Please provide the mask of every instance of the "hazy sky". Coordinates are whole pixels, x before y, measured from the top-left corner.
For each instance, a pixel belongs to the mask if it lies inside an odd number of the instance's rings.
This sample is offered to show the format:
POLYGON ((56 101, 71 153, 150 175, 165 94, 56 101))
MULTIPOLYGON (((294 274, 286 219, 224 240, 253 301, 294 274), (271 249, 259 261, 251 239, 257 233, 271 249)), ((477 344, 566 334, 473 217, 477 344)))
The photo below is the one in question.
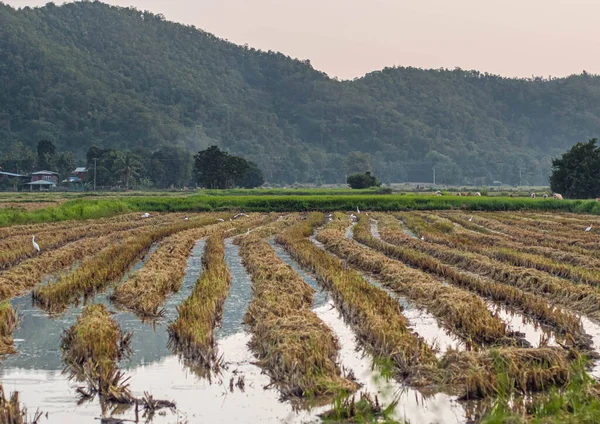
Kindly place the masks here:
MULTIPOLYGON (((167 19, 194 25, 230 41, 263 49, 280 51, 292 57, 310 60, 315 68, 344 79, 357 77, 373 70, 395 65, 435 68, 439 67, 473 69, 509 76, 563 76, 584 71, 600 74, 600 35, 597 28, 600 4, 597 0, 336 0, 108 0, 112 5, 131 6, 164 14, 167 19)), ((43 5, 46 0, 3 0, 12 6, 43 5)))

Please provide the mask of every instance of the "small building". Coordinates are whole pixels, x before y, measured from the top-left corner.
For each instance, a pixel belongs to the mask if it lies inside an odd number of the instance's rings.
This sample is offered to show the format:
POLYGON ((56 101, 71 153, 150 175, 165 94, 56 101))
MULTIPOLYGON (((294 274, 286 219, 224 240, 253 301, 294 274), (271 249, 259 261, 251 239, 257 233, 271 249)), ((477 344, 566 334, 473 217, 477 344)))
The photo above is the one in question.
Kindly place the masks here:
MULTIPOLYGON (((55 172, 43 170, 42 171, 38 171, 31 174, 31 181, 29 184, 41 181, 51 182, 53 187, 57 186, 59 174, 55 172)), ((37 184, 43 186, 47 184, 37 184)))
POLYGON ((31 192, 32 190, 33 192, 34 187, 40 190, 53 188, 56 187, 56 183, 46 180, 37 180, 24 184, 29 187, 31 192))
POLYGON ((71 174, 71 178, 68 179, 71 181, 73 176, 77 178, 73 180, 79 182, 84 182, 87 180, 88 174, 88 169, 85 167, 77 167, 71 174))
POLYGON ((9 179, 13 178, 17 178, 24 179, 28 177, 25 175, 15 173, 7 172, 0 171, 0 180, 4 178, 9 178, 9 179))

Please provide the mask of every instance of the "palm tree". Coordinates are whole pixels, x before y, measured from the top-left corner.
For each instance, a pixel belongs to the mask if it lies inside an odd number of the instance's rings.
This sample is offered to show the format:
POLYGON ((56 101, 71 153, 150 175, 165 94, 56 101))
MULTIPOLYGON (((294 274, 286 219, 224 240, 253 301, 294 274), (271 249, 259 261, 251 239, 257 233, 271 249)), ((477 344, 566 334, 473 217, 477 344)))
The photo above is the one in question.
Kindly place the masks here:
POLYGON ((139 176, 139 171, 141 167, 141 164, 137 156, 128 151, 124 153, 120 154, 115 163, 116 168, 117 172, 120 176, 125 185, 125 188, 128 189, 130 183, 135 177, 139 176))

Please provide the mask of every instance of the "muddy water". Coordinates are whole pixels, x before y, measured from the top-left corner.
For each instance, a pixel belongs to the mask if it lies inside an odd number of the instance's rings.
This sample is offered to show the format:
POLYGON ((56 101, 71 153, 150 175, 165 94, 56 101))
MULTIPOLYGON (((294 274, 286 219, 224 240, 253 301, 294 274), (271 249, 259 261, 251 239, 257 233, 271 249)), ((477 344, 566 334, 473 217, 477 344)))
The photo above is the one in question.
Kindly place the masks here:
POLYGON ((440 327, 436 318, 426 310, 418 308, 404 297, 400 296, 371 277, 363 274, 363 277, 373 285, 385 291, 391 297, 397 300, 403 308, 402 314, 406 317, 409 322, 409 327, 422 338, 430 346, 438 348, 437 356, 439 357, 449 349, 459 350, 465 350, 464 342, 457 336, 440 327))
MULTIPOLYGON (((83 305, 72 306, 63 314, 52 317, 37 308, 32 307, 30 295, 16 298, 10 302, 18 309, 21 320, 15 332, 15 347, 19 353, 8 357, 0 364, 0 379, 8 391, 19 390, 21 401, 32 411, 38 408, 49 414, 49 420, 44 422, 68 423, 91 422, 101 414, 99 404, 95 402, 77 406, 74 384, 67 380, 67 376, 62 374, 63 364, 61 359, 60 342, 63 331, 73 325, 81 312, 83 305)), ((125 360, 119 365, 130 375, 136 375, 142 370, 149 369, 148 364, 160 364, 163 359, 172 355, 167 346, 168 342, 167 325, 169 320, 176 318, 176 305, 188 296, 201 271, 201 258, 205 242, 201 241, 196 244, 188 261, 185 275, 181 290, 165 302, 165 318, 156 323, 144 324, 132 313, 116 310, 108 300, 111 289, 92 298, 86 303, 102 303, 107 305, 111 311, 116 311, 113 316, 124 331, 132 331, 134 335, 131 341, 131 346, 134 353, 129 360, 125 360)), ((143 259, 136 263, 123 279, 123 281, 133 272, 141 268, 156 248, 155 246, 143 259)), ((135 391, 136 382, 131 381, 135 395, 141 396, 148 387, 135 391)))
MULTIPOLYGON (((303 270, 289 255, 283 248, 275 244, 273 246, 278 256, 291 266, 303 279, 317 291, 315 299, 319 296, 323 296, 326 302, 313 309, 319 318, 332 329, 339 341, 341 346, 339 358, 341 368, 347 372, 352 371, 358 382, 362 385, 361 389, 377 395, 384 405, 388 405, 397 400, 398 404, 393 414, 394 418, 414 423, 457 423, 466 421, 465 410, 457 401, 455 397, 442 394, 426 397, 417 391, 409 388, 394 380, 385 380, 377 370, 373 368, 372 358, 360 348, 351 327, 346 324, 333 303, 311 275, 303 270)), ((411 323, 425 334, 433 335, 431 342, 440 332, 444 334, 442 342, 457 348, 460 343, 458 339, 448 336, 438 327, 435 318, 426 313, 415 308, 403 299, 390 292, 376 282, 369 279, 371 283, 385 290, 402 303, 408 313, 407 317, 411 323)))
POLYGON ((490 301, 486 302, 488 309, 497 315, 507 326, 509 330, 524 334, 524 339, 531 344, 531 347, 535 348, 540 347, 540 342, 543 340, 547 340, 546 345, 551 346, 558 346, 558 345, 552 332, 545 329, 531 320, 519 313, 511 310, 502 305, 498 305, 490 301))
POLYGON ((318 308, 325 304, 328 300, 328 296, 326 292, 322 290, 313 275, 307 272, 297 264, 297 262, 293 260, 287 251, 281 246, 277 244, 272 240, 268 241, 278 256, 280 258, 287 264, 298 274, 303 278, 305 282, 311 286, 315 290, 314 297, 314 307, 318 308))
POLYGON ((412 423, 461 423, 466 421, 466 414, 464 408, 457 401, 455 397, 440 393, 427 397, 418 392, 403 385, 392 379, 387 380, 381 376, 379 372, 372 367, 372 360, 369 355, 365 355, 357 345, 354 334, 351 329, 340 317, 331 300, 329 303, 314 310, 317 315, 334 331, 341 345, 340 356, 340 363, 344 368, 353 372, 357 380, 362 386, 361 390, 365 390, 372 394, 377 394, 379 399, 384 405, 388 405, 395 401, 399 402, 393 413, 393 418, 406 420, 412 423))
MULTIPOLYGON (((595 352, 600 355, 600 323, 594 320, 592 320, 584 316, 580 316, 581 321, 584 329, 587 334, 592 337, 593 347, 595 352)), ((593 376, 597 379, 600 379, 600 360, 596 359, 594 365, 590 373, 593 376)))

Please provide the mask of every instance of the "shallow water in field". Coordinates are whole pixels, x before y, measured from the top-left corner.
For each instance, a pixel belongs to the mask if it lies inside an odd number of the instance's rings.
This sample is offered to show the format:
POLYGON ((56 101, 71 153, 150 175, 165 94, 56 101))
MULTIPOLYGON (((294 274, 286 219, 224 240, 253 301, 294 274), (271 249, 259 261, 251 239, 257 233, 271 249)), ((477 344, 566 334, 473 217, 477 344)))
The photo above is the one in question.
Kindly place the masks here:
MULTIPOLYGON (((583 327, 585 331, 592 339, 593 344, 593 348, 596 353, 600 355, 600 323, 594 320, 592 320, 584 316, 580 316, 583 327)), ((600 379, 600 359, 596 359, 593 367, 589 374, 593 375, 596 379, 600 379)))
POLYGON ((331 300, 329 303, 315 309, 315 313, 333 330, 340 342, 340 365, 347 371, 351 370, 357 380, 362 386, 360 390, 375 394, 384 405, 390 405, 394 400, 398 402, 393 414, 393 418, 406 420, 412 423, 460 423, 466 421, 466 414, 462 405, 458 403, 455 397, 440 393, 430 396, 425 396, 415 390, 411 389, 392 379, 385 379, 372 365, 372 358, 361 350, 357 345, 354 334, 351 329, 340 317, 331 300))
POLYGON ((323 305, 328 301, 328 294, 322 290, 314 276, 302 269, 298 264, 281 245, 276 244, 273 240, 270 240, 270 244, 278 256, 280 258, 287 264, 298 274, 303 278, 305 282, 311 286, 315 290, 313 307, 318 308, 323 305))
POLYGON ((402 314, 406 317, 409 322, 409 327, 422 338, 430 346, 439 348, 438 355, 439 357, 449 349, 452 349, 460 351, 465 349, 465 343, 457 336, 439 326, 437 319, 431 314, 425 310, 417 307, 404 297, 397 294, 373 278, 363 274, 363 277, 373 285, 385 291, 391 297, 397 300, 401 305, 403 309, 402 314))
POLYGON ((507 324, 509 330, 521 333, 525 336, 522 337, 534 348, 540 347, 540 342, 544 340, 547 346, 558 346, 558 345, 552 332, 547 330, 542 327, 518 312, 512 311, 501 305, 496 304, 492 302, 486 302, 489 309, 499 317, 503 322, 507 324))
MULTIPOLYGON (((209 380, 198 377, 168 348, 167 324, 178 316, 176 308, 190 293, 201 272, 201 259, 205 245, 204 241, 197 242, 187 263, 186 274, 180 291, 167 299, 164 306, 165 317, 153 323, 143 323, 132 313, 117 310, 108 300, 110 290, 87 301, 107 304, 124 331, 133 331, 131 359, 122 361, 121 368, 129 379, 130 389, 135 396, 142 396, 146 390, 157 399, 175 400, 178 411, 165 411, 164 415, 156 414, 151 423, 200 422, 279 423, 305 423, 320 422, 318 415, 326 410, 327 406, 299 410, 290 403, 280 401, 278 390, 269 387, 270 379, 255 363, 255 358, 247 346, 250 336, 245 330, 242 320, 252 296, 251 280, 242 264, 237 245, 226 239, 225 258, 232 277, 231 293, 224 306, 222 321, 216 333, 218 351, 222 358, 221 374, 209 380)), ((82 309, 82 305, 70 307, 64 314, 50 318, 46 313, 31 306, 30 295, 13 300, 13 305, 19 308, 22 320, 15 334, 15 343, 19 354, 8 357, 0 364, 0 378, 7 392, 19 391, 21 401, 32 414, 38 408, 49 416, 40 423, 95 423, 103 415, 98 399, 77 406, 76 383, 71 381, 61 372, 63 365, 59 346, 62 332, 73 324, 82 309)), ((392 381, 387 382, 371 369, 371 359, 359 352, 353 332, 344 322, 312 276, 301 269, 281 247, 274 245, 275 251, 315 289, 315 311, 334 331, 341 343, 340 362, 347 369, 351 369, 363 388, 377 394, 384 403, 400 400, 394 416, 408 418, 413 422, 431 422, 450 423, 466 421, 464 408, 451 397, 441 394, 427 398, 392 381)), ((132 408, 113 416, 122 419, 132 420, 136 417, 132 408)), ((149 254, 131 269, 141 269, 149 254)))

